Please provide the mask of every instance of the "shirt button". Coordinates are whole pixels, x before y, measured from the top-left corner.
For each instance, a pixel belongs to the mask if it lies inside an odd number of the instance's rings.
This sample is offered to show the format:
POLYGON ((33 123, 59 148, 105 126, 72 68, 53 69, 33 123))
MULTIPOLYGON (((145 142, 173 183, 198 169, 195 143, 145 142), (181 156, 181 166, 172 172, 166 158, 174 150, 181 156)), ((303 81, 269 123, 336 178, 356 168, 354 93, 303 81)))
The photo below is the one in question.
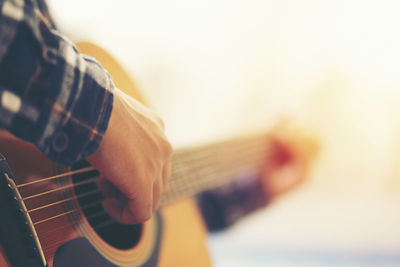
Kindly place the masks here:
POLYGON ((64 132, 57 132, 54 136, 52 142, 52 146, 54 151, 59 153, 64 151, 67 147, 69 142, 69 139, 66 133, 64 132))

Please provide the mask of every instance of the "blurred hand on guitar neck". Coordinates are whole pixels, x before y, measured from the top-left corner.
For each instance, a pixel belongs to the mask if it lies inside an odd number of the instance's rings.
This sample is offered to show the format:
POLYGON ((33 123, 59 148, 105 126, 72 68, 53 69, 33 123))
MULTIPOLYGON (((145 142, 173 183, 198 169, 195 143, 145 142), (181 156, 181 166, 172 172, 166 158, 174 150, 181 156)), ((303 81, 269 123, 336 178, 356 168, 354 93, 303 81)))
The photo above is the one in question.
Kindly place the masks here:
POLYGON ((308 176, 314 161, 320 149, 318 138, 303 127, 298 127, 291 122, 286 120, 282 120, 273 128, 269 134, 269 139, 270 149, 261 171, 261 183, 264 190, 269 199, 273 199, 279 195, 292 189, 303 182, 308 176))

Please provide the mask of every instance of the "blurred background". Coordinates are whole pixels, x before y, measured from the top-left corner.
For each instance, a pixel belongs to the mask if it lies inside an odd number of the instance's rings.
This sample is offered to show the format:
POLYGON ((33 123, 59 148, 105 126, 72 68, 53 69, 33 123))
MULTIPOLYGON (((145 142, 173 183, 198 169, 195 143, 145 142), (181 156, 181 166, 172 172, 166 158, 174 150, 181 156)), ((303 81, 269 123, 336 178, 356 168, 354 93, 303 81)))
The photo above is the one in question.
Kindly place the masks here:
POLYGON ((74 41, 86 40, 97 43, 113 54, 129 72, 150 104, 165 120, 168 135, 175 147, 197 144, 268 128, 279 116, 289 116, 309 127, 320 138, 321 150, 311 176, 305 184, 261 211, 246 218, 226 232, 210 236, 209 242, 210 252, 215 266, 321 266, 400 266, 400 31, 399 0, 370 1, 352 0, 323 1, 319 0, 263 0, 141 1, 47 0, 60 30, 74 41))

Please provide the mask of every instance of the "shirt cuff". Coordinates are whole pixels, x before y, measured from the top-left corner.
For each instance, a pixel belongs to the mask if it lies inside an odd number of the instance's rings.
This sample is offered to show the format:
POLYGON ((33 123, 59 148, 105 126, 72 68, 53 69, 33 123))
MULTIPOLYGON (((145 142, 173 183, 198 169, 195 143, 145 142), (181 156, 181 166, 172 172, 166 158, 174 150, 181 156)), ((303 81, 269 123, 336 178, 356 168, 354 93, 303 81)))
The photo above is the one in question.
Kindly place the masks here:
POLYGON ((54 104, 52 114, 49 119, 48 127, 52 128, 51 125, 59 125, 53 129, 48 129, 54 133, 46 136, 46 130, 42 136, 45 140, 41 148, 41 142, 37 145, 49 158, 59 163, 69 166, 86 158, 97 150, 107 128, 113 107, 113 95, 115 87, 110 76, 97 61, 92 58, 82 55, 86 63, 87 67, 83 81, 82 89, 79 96, 76 96, 74 108, 66 113, 62 106, 57 111, 57 103, 54 104), (51 124, 52 116, 58 123, 51 124), (104 77, 99 77, 99 75, 104 75, 104 77))
POLYGON ((74 44, 58 32, 32 1, 7 1, 1 5, 0 20, 0 68, 0 127, 6 129, 18 137, 37 146, 46 156, 59 163, 66 165, 72 165, 76 162, 87 157, 97 149, 107 128, 112 109, 114 85, 110 76, 96 60, 79 53, 74 44))

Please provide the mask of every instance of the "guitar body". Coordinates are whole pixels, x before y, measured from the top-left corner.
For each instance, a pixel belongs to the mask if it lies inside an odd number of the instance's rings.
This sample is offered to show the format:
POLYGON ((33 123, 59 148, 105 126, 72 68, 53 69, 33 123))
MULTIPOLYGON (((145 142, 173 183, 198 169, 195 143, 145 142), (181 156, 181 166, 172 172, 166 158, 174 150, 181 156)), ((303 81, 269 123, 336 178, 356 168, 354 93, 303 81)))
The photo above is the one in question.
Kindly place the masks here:
MULTIPOLYGON (((164 228, 161 244, 160 267, 180 266, 205 267, 211 265, 206 245, 206 236, 207 232, 200 213, 194 199, 189 198, 169 205, 162 208, 161 212, 164 228)), ((88 42, 82 42, 78 44, 79 50, 83 53, 94 57, 101 62, 105 69, 109 70, 117 87, 129 95, 142 102, 144 102, 143 98, 128 74, 116 60, 103 49, 88 42)))
MULTIPOLYGON (((20 188, 21 199, 28 197, 24 202, 28 211, 36 233, 32 235, 26 243, 35 241, 35 234, 39 237, 40 243, 39 250, 31 258, 40 264, 45 259, 48 265, 56 267, 89 266, 107 267, 116 266, 158 266, 162 267, 173 266, 211 266, 206 249, 206 231, 196 205, 192 199, 186 199, 164 207, 147 222, 141 225, 129 226, 123 225, 113 222, 109 225, 102 223, 98 218, 107 221, 107 214, 102 214, 100 202, 96 203, 83 202, 79 194, 88 196, 92 193, 83 192, 84 188, 79 188, 79 183, 92 178, 75 175, 70 175, 53 181, 20 188), (56 205, 48 205, 44 207, 43 203, 56 203, 56 205), (40 195, 44 191, 52 193, 40 195)), ((32 181, 36 178, 48 177, 75 170, 53 163, 40 153, 34 146, 19 139, 4 131, 0 131, 0 151, 5 157, 14 177, 15 185, 22 184, 32 181)), ((83 43, 78 46, 80 51, 96 58, 110 71, 117 87, 134 97, 143 101, 126 72, 122 68, 110 55, 100 48, 89 43, 83 43)), ((13 217, 9 215, 10 221, 5 225, 8 217, 5 215, 0 219, 2 243, 0 250, 0 266, 20 266, 18 262, 22 262, 23 253, 15 252, 19 245, 19 240, 14 240, 12 236, 5 238, 13 232, 13 217), (15 241, 17 245, 10 246, 15 241)), ((8 188, 14 182, 9 180, 8 188)))

